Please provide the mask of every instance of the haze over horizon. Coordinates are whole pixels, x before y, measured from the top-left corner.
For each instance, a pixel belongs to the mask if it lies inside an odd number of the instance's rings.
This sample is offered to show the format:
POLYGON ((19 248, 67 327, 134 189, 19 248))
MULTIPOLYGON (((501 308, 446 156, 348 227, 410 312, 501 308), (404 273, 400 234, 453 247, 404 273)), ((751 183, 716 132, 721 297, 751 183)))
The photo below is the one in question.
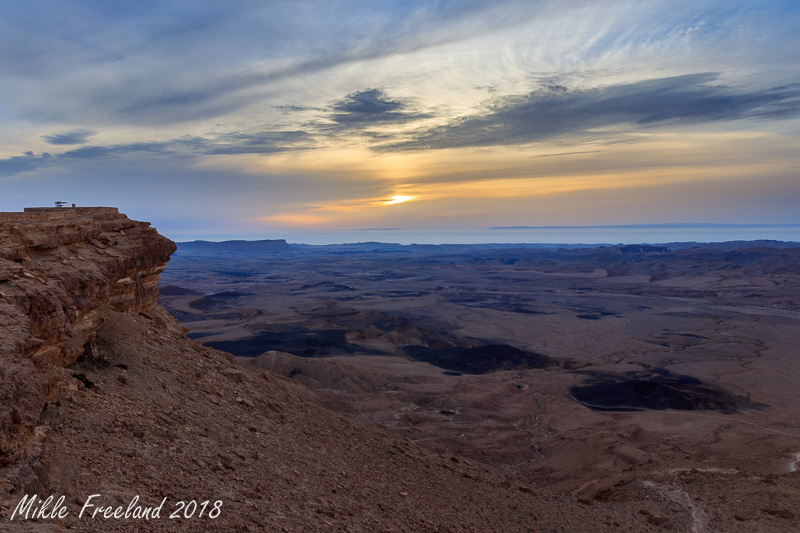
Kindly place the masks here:
POLYGON ((111 205, 135 219, 148 220, 173 241, 284 238, 292 242, 322 243, 373 240, 404 242, 653 242, 752 239, 800 240, 800 141, 800 33, 800 4, 789 0, 764 3, 713 0, 679 4, 663 0, 578 2, 571 0, 529 1, 285 2, 109 2, 69 0, 7 1, 0 7, 0 212, 62 200, 80 205, 111 205), (599 227, 663 225, 633 234, 595 230, 566 234, 540 227, 599 227), (540 229, 487 230, 520 226, 540 229))
POLYGON ((769 240, 776 241, 800 242, 800 224, 770 225, 700 224, 664 224, 658 225, 585 226, 539 227, 487 228, 480 230, 416 231, 399 228, 360 228, 347 231, 338 230, 307 232, 288 232, 268 238, 262 234, 248 233, 208 238, 201 237, 181 239, 177 242, 203 241, 210 242, 239 241, 254 241, 276 239, 286 240, 289 244, 322 245, 364 243, 381 243, 407 245, 416 244, 559 244, 577 245, 658 244, 682 242, 708 243, 712 242, 769 240))

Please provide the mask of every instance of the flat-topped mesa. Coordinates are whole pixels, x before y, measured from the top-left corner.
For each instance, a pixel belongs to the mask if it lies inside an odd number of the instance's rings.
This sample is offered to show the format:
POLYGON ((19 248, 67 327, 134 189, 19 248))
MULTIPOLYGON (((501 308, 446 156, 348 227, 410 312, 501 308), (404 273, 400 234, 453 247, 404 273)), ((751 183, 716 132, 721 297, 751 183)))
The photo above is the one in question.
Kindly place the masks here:
POLYGON ((157 286, 158 278, 176 247, 173 242, 157 233, 148 222, 133 221, 113 207, 80 207, 76 208, 28 208, 22 213, 0 213, 0 466, 23 444, 32 433, 47 397, 48 383, 42 372, 48 365, 69 366, 82 354, 108 316, 117 311, 136 313, 148 311, 155 306, 159 295, 157 286))

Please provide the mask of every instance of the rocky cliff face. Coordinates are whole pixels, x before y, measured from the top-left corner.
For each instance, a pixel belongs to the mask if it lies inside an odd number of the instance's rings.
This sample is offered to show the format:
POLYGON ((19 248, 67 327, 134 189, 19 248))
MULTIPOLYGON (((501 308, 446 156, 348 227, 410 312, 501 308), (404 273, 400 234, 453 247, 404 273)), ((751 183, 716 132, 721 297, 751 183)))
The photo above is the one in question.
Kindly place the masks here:
MULTIPOLYGON (((0 213, 0 372, 0 466, 25 464, 36 442, 35 427, 52 388, 48 366, 63 367, 72 364, 85 351, 111 310, 130 312, 146 312, 155 306, 158 296, 157 281, 175 247, 174 243, 159 234, 145 222, 133 221, 114 208, 97 207, 93 208, 54 208, 28 209, 23 213, 0 213)), ((11 484, 23 485, 34 475, 20 470, 11 484)))

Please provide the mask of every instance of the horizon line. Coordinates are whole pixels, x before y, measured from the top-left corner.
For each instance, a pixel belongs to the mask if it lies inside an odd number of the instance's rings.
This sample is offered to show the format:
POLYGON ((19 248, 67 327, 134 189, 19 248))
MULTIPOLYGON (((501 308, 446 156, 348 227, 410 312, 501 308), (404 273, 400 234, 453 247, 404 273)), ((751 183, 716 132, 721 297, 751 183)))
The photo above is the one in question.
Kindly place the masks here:
POLYGON ((496 226, 485 228, 485 230, 518 230, 541 229, 613 229, 636 228, 700 228, 704 227, 709 228, 715 227, 730 228, 735 228, 782 227, 796 227, 800 228, 800 223, 763 223, 753 224, 731 223, 655 223, 653 224, 631 224, 609 225, 590 225, 568 226, 563 225, 543 226, 496 226))

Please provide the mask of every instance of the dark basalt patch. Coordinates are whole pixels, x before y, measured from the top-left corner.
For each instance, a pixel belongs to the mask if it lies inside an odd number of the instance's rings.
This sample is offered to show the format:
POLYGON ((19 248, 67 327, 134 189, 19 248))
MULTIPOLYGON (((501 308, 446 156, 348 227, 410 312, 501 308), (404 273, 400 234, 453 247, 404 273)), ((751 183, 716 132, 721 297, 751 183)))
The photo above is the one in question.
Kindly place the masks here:
POLYGON ((269 350, 274 350, 286 352, 303 357, 320 357, 356 353, 365 353, 379 355, 385 354, 385 352, 369 349, 351 344, 345 338, 346 330, 331 329, 327 330, 310 330, 302 328, 294 328, 288 331, 276 331, 262 332, 252 336, 240 339, 228 341, 212 341, 205 344, 214 348, 231 353, 236 356, 245 357, 255 357, 269 350))
POLYGON ((526 307, 510 307, 506 309, 501 308, 500 310, 506 310, 512 312, 521 314, 540 315, 548 315, 552 314, 552 313, 526 307))
POLYGON ((672 374, 665 370, 660 369, 649 372, 627 372, 622 375, 607 374, 596 372, 582 372, 590 376, 586 384, 569 388, 572 398, 593 410, 608 411, 665 410, 669 409, 689 411, 698 410, 708 410, 732 413, 742 408, 758 408, 764 406, 751 402, 743 397, 731 394, 718 386, 707 384, 696 378, 684 375, 672 374))
POLYGON ((457 347, 451 347, 436 349, 423 346, 408 346, 404 348, 404 352, 415 360, 423 361, 452 372, 471 374, 482 374, 499 370, 544 368, 559 365, 556 361, 547 356, 533 352, 526 351, 504 344, 494 344, 469 348, 457 347))

